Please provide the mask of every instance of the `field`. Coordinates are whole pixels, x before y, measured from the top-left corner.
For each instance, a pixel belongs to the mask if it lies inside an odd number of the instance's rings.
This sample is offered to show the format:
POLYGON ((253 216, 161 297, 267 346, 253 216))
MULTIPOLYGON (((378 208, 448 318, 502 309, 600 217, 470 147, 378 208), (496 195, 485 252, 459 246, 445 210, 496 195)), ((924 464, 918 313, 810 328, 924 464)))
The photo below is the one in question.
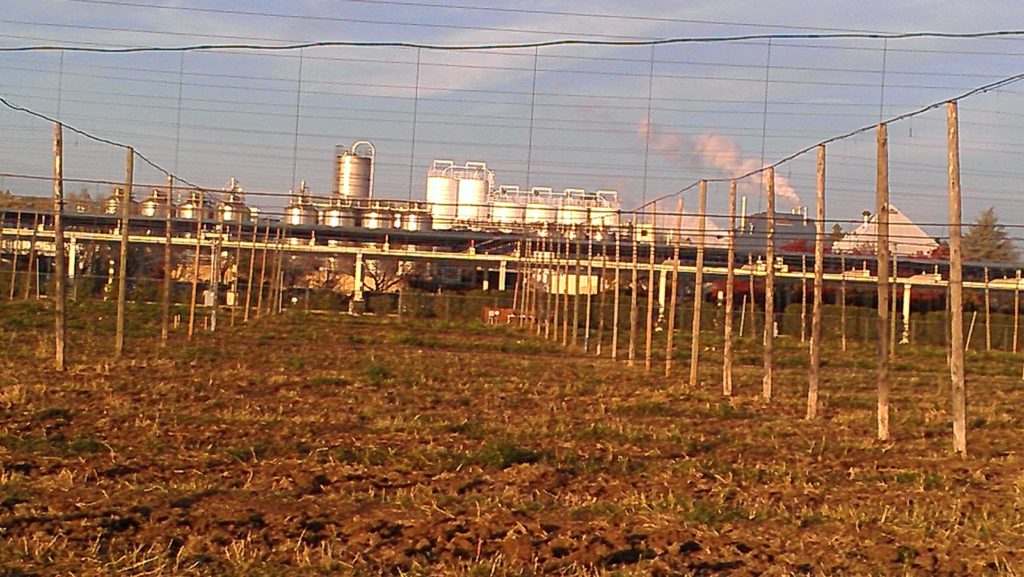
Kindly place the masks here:
POLYGON ((724 400, 719 391, 720 352, 710 343, 700 388, 687 388, 684 336, 674 378, 560 348, 517 330, 424 320, 293 313, 201 335, 191 344, 177 331, 166 353, 159 352, 152 310, 135 308, 126 359, 112 361, 113 312, 97 304, 73 306, 70 336, 72 369, 63 376, 50 370, 52 312, 39 303, 0 304, 3 352, 0 356, 0 575, 295 575, 299 574, 640 575, 979 575, 1024 573, 1024 468, 1019 451, 1024 430, 1024 393, 1019 355, 972 352, 968 358, 970 458, 952 458, 945 359, 942 348, 899 349, 894 363, 893 442, 875 442, 873 351, 856 342, 849 352, 825 351, 822 420, 803 421, 807 349, 793 338, 780 338, 776 400, 760 401, 760 348, 743 340, 737 354, 736 398, 724 400))

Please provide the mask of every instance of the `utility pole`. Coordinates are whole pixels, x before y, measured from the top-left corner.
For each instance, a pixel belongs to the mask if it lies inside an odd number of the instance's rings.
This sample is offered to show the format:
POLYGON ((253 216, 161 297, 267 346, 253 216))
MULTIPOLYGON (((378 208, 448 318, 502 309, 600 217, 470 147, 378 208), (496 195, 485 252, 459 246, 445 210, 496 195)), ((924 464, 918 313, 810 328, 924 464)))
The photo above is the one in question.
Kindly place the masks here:
POLYGON ((64 232, 62 219, 64 204, 63 175, 63 149, 62 126, 59 122, 54 124, 54 177, 53 181, 54 203, 54 229, 56 288, 55 301, 55 370, 60 371, 65 371, 66 307, 66 282, 64 232))
POLYGON ((167 178, 167 196, 165 200, 165 209, 164 270, 161 300, 161 337, 160 344, 161 348, 166 348, 169 336, 171 280, 172 266, 172 223, 174 176, 169 174, 167 178))
POLYGON ((956 101, 950 101, 947 106, 949 201, 949 222, 950 272, 949 277, 951 324, 951 343, 950 362, 954 452, 965 457, 967 453, 966 440, 966 401, 964 367, 963 323, 962 296, 962 246, 961 221, 962 217, 961 200, 958 117, 958 109, 956 101))

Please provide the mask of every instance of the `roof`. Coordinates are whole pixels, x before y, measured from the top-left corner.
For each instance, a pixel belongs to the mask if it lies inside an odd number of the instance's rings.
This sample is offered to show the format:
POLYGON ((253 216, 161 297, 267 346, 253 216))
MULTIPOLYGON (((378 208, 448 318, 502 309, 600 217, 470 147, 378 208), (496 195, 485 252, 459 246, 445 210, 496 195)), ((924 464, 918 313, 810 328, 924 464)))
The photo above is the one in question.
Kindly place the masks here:
MULTIPOLYGON (((936 240, 913 222, 901 211, 890 203, 889 208, 889 230, 890 246, 893 253, 898 256, 929 256, 939 246, 936 240)), ((840 240, 833 243, 833 252, 875 254, 877 244, 877 214, 873 214, 864 222, 854 230, 846 235, 840 240)))

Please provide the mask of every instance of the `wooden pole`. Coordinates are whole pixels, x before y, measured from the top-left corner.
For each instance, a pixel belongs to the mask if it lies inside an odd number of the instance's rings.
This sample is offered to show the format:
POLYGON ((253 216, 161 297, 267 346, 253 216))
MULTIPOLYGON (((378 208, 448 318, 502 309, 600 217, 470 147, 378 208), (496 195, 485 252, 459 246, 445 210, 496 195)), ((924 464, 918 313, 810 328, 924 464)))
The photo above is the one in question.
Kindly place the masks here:
POLYGON ((276 245, 276 259, 274 277, 275 298, 271 302, 272 309, 271 313, 276 315, 282 313, 282 304, 284 284, 283 272, 284 250, 284 229, 280 227, 276 236, 277 240, 276 245))
POLYGON ((766 177, 767 188, 766 193, 767 219, 766 242, 766 256, 765 261, 766 269, 764 315, 763 331, 764 337, 764 349, 763 353, 764 367, 762 395, 765 400, 770 400, 773 395, 774 337, 775 330, 774 319, 775 273, 775 174, 774 168, 768 167, 766 177))
POLYGON ((547 238, 546 263, 546 285, 545 306, 544 335, 545 339, 550 340, 552 327, 553 304, 555 285, 554 254, 554 244, 553 239, 547 238))
POLYGON ((55 264, 56 279, 54 300, 55 304, 55 370, 60 371, 65 371, 66 317, 66 276, 63 219, 64 201, 63 178, 63 149, 62 126, 59 122, 54 124, 54 176, 53 180, 55 264))
POLYGON ((801 313, 800 318, 801 322, 800 333, 800 343, 806 342, 807 314, 807 277, 806 254, 801 254, 801 280, 800 284, 801 288, 801 313))
POLYGON ((985 317, 985 329, 986 351, 991 351, 991 310, 990 287, 990 276, 989 267, 985 266, 983 270, 984 274, 984 295, 985 317))
POLYGON ((747 304, 747 296, 745 293, 742 297, 741 306, 741 312, 739 328, 739 334, 742 336, 744 333, 744 329, 746 316, 747 304))
POLYGON ((572 323, 571 346, 575 348, 578 344, 579 330, 581 280, 580 281, 581 259, 581 244, 578 236, 579 230, 577 227, 577 235, 574 240, 575 248, 575 258, 573 264, 574 280, 573 310, 572 323))
POLYGON ((632 247, 631 274, 630 326, 629 339, 627 355, 627 364, 631 367, 635 364, 636 348, 636 342, 638 330, 638 311, 637 307, 638 303, 638 249, 636 237, 635 219, 634 221, 632 247))
POLYGON ((898 262, 895 250, 891 250, 891 273, 890 294, 889 337, 889 355, 890 359, 895 358, 896 331, 897 311, 897 306, 896 289, 898 285, 898 262))
POLYGON ((243 323, 247 323, 250 315, 254 268, 256 256, 256 247, 259 225, 258 227, 258 219, 253 226, 249 263, 246 284, 246 288, 245 309, 243 315, 243 323))
POLYGON ((12 248, 11 271, 11 276, 9 288, 9 300, 12 301, 15 299, 16 289, 17 269, 18 259, 18 248, 20 241, 21 217, 22 219, 21 211, 19 210, 16 215, 16 221, 15 234, 12 248))
MULTIPOLYGON (((234 271, 232 285, 233 300, 230 310, 230 324, 233 328, 235 325, 236 314, 239 307, 239 278, 241 270, 241 260, 243 236, 242 218, 240 211, 237 217, 237 241, 234 262, 234 271)), ((308 297, 306 304, 308 309, 308 297)))
POLYGON ((564 243, 565 250, 563 256, 563 277, 564 281, 563 285, 562 332, 562 346, 567 347, 569 343, 569 315, 570 305, 569 282, 569 267, 571 252, 571 247, 566 236, 564 243))
POLYGON ((125 188, 121 200, 122 217, 121 222, 121 237, 119 267, 115 351, 115 357, 121 358, 124 348, 124 334, 126 310, 127 284, 127 267, 129 243, 129 229, 134 170, 134 148, 128 147, 126 154, 125 188))
POLYGON ((840 257, 841 263, 841 274, 840 299, 840 320, 841 348, 845 353, 847 350, 847 317, 846 313, 847 305, 847 293, 846 266, 845 253, 840 257))
POLYGON ((650 370, 652 365, 652 351, 654 318, 653 316, 656 281, 655 261, 656 257, 657 225, 656 212, 652 218, 652 224, 651 241, 649 249, 649 263, 648 270, 645 333, 645 370, 650 370))
POLYGON ((607 248, 606 239, 602 237, 601 248, 601 264, 600 268, 601 272, 598 288, 600 292, 599 297, 599 305, 598 326, 595 353, 596 356, 601 356, 605 329, 605 321, 607 298, 607 286, 606 282, 607 268, 607 248))
POLYGON ((756 308, 755 287, 755 268, 752 254, 748 256, 748 263, 749 281, 748 285, 749 303, 750 307, 749 312, 751 332, 752 336, 756 336, 757 330, 756 308))
POLYGON ((889 189, 887 125, 881 122, 877 128, 876 223, 877 228, 876 251, 877 273, 878 353, 877 386, 878 395, 877 410, 878 440, 883 441, 889 440, 889 399, 890 393, 889 370, 889 343, 890 339, 889 304, 890 265, 889 242, 889 189))
POLYGON ((674 352, 674 337, 676 321, 680 260, 680 246, 682 230, 682 198, 680 197, 677 204, 675 233, 673 241, 673 251, 672 256, 673 264, 671 284, 671 292, 669 302, 669 312, 666 336, 665 378, 670 377, 674 352))
MULTIPOLYGON (((736 208, 737 186, 736 180, 729 180, 729 215, 728 226, 727 271, 725 294, 725 314, 723 340, 723 396, 733 396, 733 331, 735 270, 736 232, 736 208)), ((742 334, 742 320, 741 322, 740 334, 742 334)))
POLYGON ((621 228, 617 232, 615 242, 615 258, 614 279, 613 310, 611 350, 611 356, 613 360, 617 360, 618 356, 619 327, 620 323, 621 261, 621 228))
MULTIPOLYGON (((521 317, 522 308, 520 300, 520 288, 523 283, 524 276, 522 267, 524 246, 522 241, 517 241, 516 246, 516 259, 517 263, 516 272, 516 281, 513 288, 513 297, 512 310, 517 320, 517 324, 522 325, 518 322, 521 317)), ((483 270, 485 288, 487 288, 487 277, 489 270, 486 266, 483 270)))
POLYGON ((170 303, 172 264, 172 223, 174 175, 167 175, 167 195, 165 205, 165 229, 163 263, 164 267, 161 300, 161 328, 160 347, 165 348, 168 344, 170 325, 170 303))
POLYGON ((962 291, 961 200, 958 120, 957 103, 953 101, 947 104, 949 199, 949 215, 950 231, 949 235, 950 261, 949 284, 951 304, 951 352, 950 363, 954 452, 963 456, 967 455, 966 434, 966 391, 964 375, 964 348, 963 344, 962 291))
POLYGON ((27 263, 26 278, 24 286, 23 300, 28 300, 30 296, 34 277, 33 271, 35 267, 36 255, 36 249, 37 233, 39 225, 39 216, 37 212, 33 217, 33 226, 30 238, 28 259, 27 263))
POLYGON ((584 351, 589 352, 591 328, 591 321, 593 294, 593 232, 592 228, 588 226, 587 255, 587 261, 586 272, 588 280, 585 307, 584 336, 583 343, 584 351))
POLYGON ((826 151, 825 145, 820 145, 818 149, 815 229, 813 298, 810 343, 810 364, 806 419, 811 420, 816 419, 819 411, 819 385, 821 361, 821 353, 824 259, 825 225, 825 197, 826 151))
POLYGON ((1019 333, 1020 294, 1021 270, 1017 269, 1015 278, 1016 280, 1014 290, 1014 314, 1012 348, 1012 353, 1017 353, 1018 349, 1019 333))
MULTIPOLYGON (((266 280, 266 272, 269 248, 270 240, 270 224, 268 223, 265 230, 263 245, 261 252, 261 263, 259 283, 259 289, 255 311, 255 318, 259 319, 263 309, 263 304, 266 280)), ((356 292, 358 292, 358 287, 355 288, 356 292)))
POLYGON ((189 341, 193 340, 195 324, 195 316, 198 292, 198 285, 202 244, 203 219, 205 211, 204 200, 205 190, 200 189, 196 214, 196 239, 193 265, 188 327, 187 336, 189 341))
POLYGON ((691 335, 691 346, 689 384, 691 388, 696 388, 699 383, 699 356, 701 344, 700 334, 703 298, 703 288, 706 224, 707 194, 707 180, 701 180, 699 184, 699 199, 698 232, 695 269, 693 312, 691 335))

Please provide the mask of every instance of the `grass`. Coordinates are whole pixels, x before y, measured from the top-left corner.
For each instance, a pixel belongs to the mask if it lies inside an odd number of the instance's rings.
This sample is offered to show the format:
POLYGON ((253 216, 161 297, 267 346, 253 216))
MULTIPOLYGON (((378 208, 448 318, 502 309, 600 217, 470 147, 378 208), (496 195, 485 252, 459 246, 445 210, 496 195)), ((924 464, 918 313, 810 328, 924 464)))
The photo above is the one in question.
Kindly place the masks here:
MULTIPOLYGON (((821 419, 805 422, 806 346, 791 337, 777 340, 777 398, 760 400, 760 349, 752 338, 738 343, 734 399, 720 396, 720 343, 709 333, 702 356, 701 387, 687 386, 688 355, 677 349, 675 373, 666 380, 660 363, 650 372, 559 347, 522 331, 445 322, 294 314, 198 336, 189 344, 177 330, 166 353, 155 347, 157 315, 140 308, 122 361, 111 360, 112 327, 105 304, 72 306, 69 336, 72 369, 62 376, 49 369, 47 332, 53 313, 40 303, 2 303, 0 326, 18 326, 18 332, 5 332, 0 367, 0 523, 0 574, 146 574, 233 575, 350 574, 611 575, 749 573, 805 574, 1020 574, 1024 547, 1020 439, 1024 422, 1018 357, 1003 353, 972 353, 968 358, 971 455, 967 460, 951 457, 943 350, 899 348, 894 366, 892 442, 874 441, 874 365, 871 346, 853 342, 849 352, 827 343, 821 419)), ((655 363, 664 356, 664 334, 656 335, 655 363)))

